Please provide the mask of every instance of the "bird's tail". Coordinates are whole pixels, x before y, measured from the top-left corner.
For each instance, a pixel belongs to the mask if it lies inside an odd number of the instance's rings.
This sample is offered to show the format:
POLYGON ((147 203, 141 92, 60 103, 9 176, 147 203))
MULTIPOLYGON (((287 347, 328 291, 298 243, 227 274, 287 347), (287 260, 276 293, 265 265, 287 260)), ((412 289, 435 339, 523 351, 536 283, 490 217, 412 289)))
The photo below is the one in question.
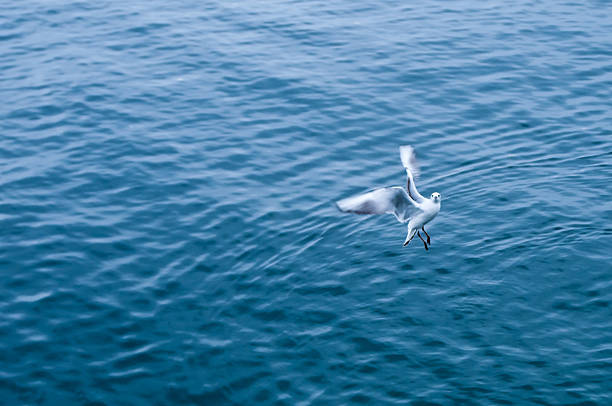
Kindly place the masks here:
POLYGON ((402 159, 402 164, 406 170, 410 172, 413 176, 413 177, 417 178, 420 172, 417 164, 415 152, 413 147, 409 145, 399 146, 401 161, 402 159))
POLYGON ((416 233, 417 232, 416 228, 414 231, 413 229, 409 227, 408 230, 407 234, 406 239, 403 245, 404 246, 408 245, 408 244, 412 239, 416 233))

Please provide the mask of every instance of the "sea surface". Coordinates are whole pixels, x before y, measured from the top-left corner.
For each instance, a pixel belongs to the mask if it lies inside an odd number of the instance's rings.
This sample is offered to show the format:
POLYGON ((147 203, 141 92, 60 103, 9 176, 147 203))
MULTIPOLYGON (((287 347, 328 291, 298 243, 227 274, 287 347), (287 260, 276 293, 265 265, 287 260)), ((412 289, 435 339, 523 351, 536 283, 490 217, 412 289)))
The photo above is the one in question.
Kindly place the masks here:
POLYGON ((611 405, 612 399, 612 9, 606 1, 288 1, 29 1, 0 3, 0 405, 524 405, 611 405), (391 216, 359 216, 338 212, 334 201, 380 186, 405 184, 397 146, 414 145, 422 170, 417 183, 422 194, 442 193, 442 211, 427 228, 433 243, 427 252, 418 238, 403 248, 406 228, 391 216))

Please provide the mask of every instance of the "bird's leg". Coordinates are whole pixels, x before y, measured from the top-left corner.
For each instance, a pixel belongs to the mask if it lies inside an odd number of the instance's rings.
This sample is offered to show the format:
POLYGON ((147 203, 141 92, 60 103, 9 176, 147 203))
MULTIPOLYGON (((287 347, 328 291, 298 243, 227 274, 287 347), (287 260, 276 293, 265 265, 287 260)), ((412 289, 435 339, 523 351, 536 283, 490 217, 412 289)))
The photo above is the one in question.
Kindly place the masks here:
POLYGON ((430 244, 430 237, 424 228, 424 226, 422 226, 422 230, 425 234, 427 237, 427 244, 431 245, 430 244))
POLYGON ((420 234, 421 233, 417 231, 417 233, 420 239, 423 241, 425 249, 428 250, 428 246, 427 244, 420 234))

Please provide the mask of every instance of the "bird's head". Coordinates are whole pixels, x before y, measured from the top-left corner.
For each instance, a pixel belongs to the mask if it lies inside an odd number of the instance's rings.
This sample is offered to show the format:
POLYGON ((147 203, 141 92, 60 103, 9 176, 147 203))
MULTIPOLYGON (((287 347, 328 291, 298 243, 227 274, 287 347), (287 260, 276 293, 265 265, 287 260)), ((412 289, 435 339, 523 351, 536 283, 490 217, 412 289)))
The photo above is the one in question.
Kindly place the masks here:
POLYGON ((439 203, 441 201, 441 197, 440 193, 436 192, 433 192, 431 196, 431 200, 436 203, 439 203))

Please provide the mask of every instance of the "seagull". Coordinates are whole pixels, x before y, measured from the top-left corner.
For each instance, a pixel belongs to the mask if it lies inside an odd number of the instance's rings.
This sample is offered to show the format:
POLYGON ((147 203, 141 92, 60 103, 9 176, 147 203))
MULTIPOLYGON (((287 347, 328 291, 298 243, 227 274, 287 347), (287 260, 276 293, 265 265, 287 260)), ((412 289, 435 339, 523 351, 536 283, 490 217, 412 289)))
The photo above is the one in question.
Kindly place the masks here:
POLYGON ((441 204, 441 195, 437 192, 432 193, 430 198, 426 198, 417 191, 413 177, 419 174, 413 146, 406 145, 399 147, 401 160, 407 175, 407 187, 396 186, 379 188, 366 193, 346 198, 336 202, 337 207, 343 212, 359 214, 393 214, 400 223, 408 223, 407 236, 403 246, 407 246, 416 234, 423 241, 425 249, 429 250, 431 242, 430 236, 425 230, 424 226, 436 217, 440 210, 441 204), (420 230, 424 232, 427 238, 426 242, 421 235, 420 230))

